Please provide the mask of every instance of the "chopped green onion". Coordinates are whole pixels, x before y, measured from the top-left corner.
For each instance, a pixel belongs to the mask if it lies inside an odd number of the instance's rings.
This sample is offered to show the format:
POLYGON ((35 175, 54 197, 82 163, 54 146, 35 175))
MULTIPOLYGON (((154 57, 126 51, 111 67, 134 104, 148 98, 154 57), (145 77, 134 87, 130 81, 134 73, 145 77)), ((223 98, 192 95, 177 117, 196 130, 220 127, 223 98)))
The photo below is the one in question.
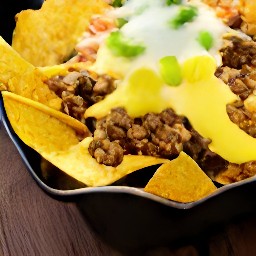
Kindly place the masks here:
POLYGON ((125 38, 121 33, 120 31, 114 31, 116 32, 112 32, 106 40, 106 44, 109 49, 111 50, 114 55, 118 56, 129 57, 133 57, 137 56, 141 54, 145 51, 145 47, 143 45, 137 44, 133 44, 133 43, 130 38, 125 38))
POLYGON ((122 18, 117 18, 116 20, 116 24, 118 28, 120 28, 125 25, 128 21, 126 19, 122 18))
POLYGON ((200 44, 207 50, 209 50, 213 45, 213 37, 211 33, 207 31, 201 31, 199 34, 198 38, 197 39, 200 44))
POLYGON ((182 80, 182 71, 181 67, 178 62, 177 58, 174 56, 167 56, 160 59, 159 64, 159 68, 161 76, 165 83, 172 86, 177 86, 181 84, 182 80))
POLYGON ((179 28, 187 22, 191 22, 198 14, 198 10, 196 7, 192 6, 182 6, 180 9, 178 14, 174 18, 169 21, 169 24, 172 28, 177 29, 179 28))
POLYGON ((173 4, 181 4, 181 0, 166 0, 167 7, 168 6, 169 6, 173 4))
POLYGON ((114 0, 111 5, 114 7, 121 7, 123 3, 122 4, 122 0, 114 0))

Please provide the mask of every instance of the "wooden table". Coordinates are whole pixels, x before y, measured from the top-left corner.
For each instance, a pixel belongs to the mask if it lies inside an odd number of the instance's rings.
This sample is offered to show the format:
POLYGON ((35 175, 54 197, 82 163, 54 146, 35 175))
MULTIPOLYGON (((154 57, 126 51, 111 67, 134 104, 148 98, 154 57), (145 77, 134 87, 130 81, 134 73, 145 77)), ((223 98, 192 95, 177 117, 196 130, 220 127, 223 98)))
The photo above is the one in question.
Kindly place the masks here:
MULTIPOLYGON (((28 173, 15 148, 5 131, 4 127, 0 124, 0 236, 0 255, 7 256, 15 256, 26 255, 30 256, 37 255, 47 256, 56 255, 66 256, 109 255, 124 255, 113 248, 101 240, 82 216, 78 210, 75 204, 61 202, 53 199, 42 191, 28 173)), ((158 248, 146 252, 142 255, 151 256, 158 255, 162 256, 169 255, 181 256, 190 255, 209 255, 213 256, 230 255, 256 255, 256 216, 238 221, 227 226, 217 233, 211 234, 206 238, 204 243, 200 247, 203 251, 198 250, 200 241, 195 244, 187 244, 179 248, 158 248)))

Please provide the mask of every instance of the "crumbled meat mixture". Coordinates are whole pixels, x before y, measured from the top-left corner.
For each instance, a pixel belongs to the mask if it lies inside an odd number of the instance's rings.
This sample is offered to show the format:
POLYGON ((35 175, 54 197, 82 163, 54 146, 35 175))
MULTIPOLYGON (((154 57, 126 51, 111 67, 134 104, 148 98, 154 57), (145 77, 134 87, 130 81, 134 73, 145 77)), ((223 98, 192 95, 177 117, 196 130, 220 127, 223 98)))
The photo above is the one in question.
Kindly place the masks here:
POLYGON ((231 38, 227 38, 227 46, 225 46, 222 50, 221 49, 223 66, 227 66, 231 68, 241 69, 244 64, 256 66, 256 42, 252 41, 253 40, 247 41, 237 37, 229 37, 231 38))
MULTIPOLYGON (((233 93, 239 96, 236 102, 226 105, 227 113, 231 121, 238 125, 241 129, 251 136, 256 138, 256 107, 248 108, 246 104, 248 98, 255 95, 256 91, 256 72, 255 68, 256 64, 256 41, 245 41, 236 37, 232 37, 228 39, 227 46, 222 49, 223 61, 223 66, 217 69, 215 75, 228 85, 233 93)), ((251 161, 240 165, 232 163, 227 163, 225 168, 221 169, 220 174, 224 173, 226 179, 230 182, 238 181, 252 176, 256 174, 256 161, 251 161)))
POLYGON ((148 155, 158 157, 163 157, 169 159, 175 158, 183 150, 193 157, 194 159, 199 161, 201 165, 210 169, 216 169, 216 162, 214 166, 212 159, 218 160, 218 167, 223 169, 227 162, 208 149, 209 140, 203 138, 195 131, 190 127, 187 121, 184 117, 176 115, 172 109, 167 109, 158 114, 153 113, 149 113, 140 118, 131 118, 123 108, 114 108, 109 115, 102 119, 97 121, 94 133, 94 138, 89 147, 90 154, 99 162, 107 165, 116 166, 121 163, 123 156, 127 154, 140 155, 148 155), (106 149, 106 145, 111 145, 112 151, 106 149))
POLYGON ((218 155, 209 150, 208 146, 211 141, 208 139, 203 138, 199 133, 192 128, 190 128, 191 135, 191 139, 184 144, 184 148, 183 150, 194 159, 203 170, 207 171, 211 171, 215 172, 221 170, 227 166, 228 162, 222 158, 218 155))
POLYGON ((106 75, 100 76, 97 81, 93 80, 88 74, 87 72, 81 72, 73 71, 64 76, 55 76, 46 81, 50 89, 56 93, 63 101, 63 112, 85 123, 84 117, 84 113, 87 108, 97 102, 101 100, 108 94, 115 90, 114 80, 110 77, 106 75))
POLYGON ((254 112, 252 113, 246 110, 242 102, 237 102, 242 104, 238 107, 234 105, 236 104, 231 104, 227 106, 227 112, 232 122, 236 123, 238 126, 248 134, 253 137, 256 138, 256 113, 254 112))
POLYGON ((239 96, 239 100, 231 104, 227 104, 227 112, 231 121, 238 125, 244 131, 251 136, 256 138, 256 114, 254 111, 250 111, 246 108, 244 103, 247 98, 255 92, 256 86, 256 70, 252 70, 248 65, 243 65, 243 68, 240 70, 228 67, 223 67, 219 68, 216 72, 216 76, 223 80, 230 88, 235 94, 239 96))
POLYGON ((115 141, 111 142, 108 138, 103 140, 94 140, 90 143, 89 152, 90 154, 94 156, 94 157, 98 163, 110 166, 114 166, 114 167, 118 165, 122 162, 123 158, 123 150, 121 146, 116 142, 115 141))
POLYGON ((256 175, 256 161, 252 161, 250 162, 245 163, 238 165, 240 164, 229 163, 226 169, 223 170, 223 172, 220 172, 217 177, 217 181, 220 180, 221 180, 222 183, 231 183, 243 180, 247 178, 249 178, 255 175, 256 175))

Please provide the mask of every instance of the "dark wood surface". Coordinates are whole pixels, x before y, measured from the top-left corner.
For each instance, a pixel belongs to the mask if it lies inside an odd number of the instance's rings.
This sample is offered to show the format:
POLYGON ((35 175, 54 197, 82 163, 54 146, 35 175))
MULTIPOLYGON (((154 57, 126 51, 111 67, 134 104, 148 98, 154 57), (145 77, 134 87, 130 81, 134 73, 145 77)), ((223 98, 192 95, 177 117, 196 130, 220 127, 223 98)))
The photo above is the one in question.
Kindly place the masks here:
MULTIPOLYGON (((82 217, 75 204, 62 202, 53 199, 42 191, 28 173, 15 148, 5 131, 3 126, 0 125, 0 256, 41 255, 46 256, 57 255, 65 256, 110 255, 124 255, 113 248, 112 248, 98 237, 96 233, 92 230, 89 223, 82 217)), ((157 248, 149 250, 142 254, 147 256, 162 255, 188 256, 201 255, 210 255, 214 256, 229 255, 256 255, 256 217, 252 216, 228 225, 216 233, 211 234, 202 241, 199 241, 195 244, 186 244, 182 247, 176 248, 157 248)))

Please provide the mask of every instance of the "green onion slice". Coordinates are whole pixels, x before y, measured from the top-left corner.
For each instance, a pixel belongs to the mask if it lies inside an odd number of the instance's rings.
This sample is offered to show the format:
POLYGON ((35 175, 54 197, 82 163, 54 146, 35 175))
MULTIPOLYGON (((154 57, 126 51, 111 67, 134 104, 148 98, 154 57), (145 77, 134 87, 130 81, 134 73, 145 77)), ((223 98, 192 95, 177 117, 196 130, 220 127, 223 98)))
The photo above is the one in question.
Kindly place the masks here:
POLYGON ((166 0, 166 5, 169 6, 173 4, 177 4, 175 5, 181 4, 181 0, 166 0))
POLYGON ((171 86, 177 86, 181 84, 182 80, 182 71, 181 67, 178 62, 177 58, 174 56, 166 56, 159 60, 159 66, 160 74, 165 83, 171 86))
POLYGON ((117 18, 116 20, 116 24, 118 28, 120 28, 124 26, 128 21, 126 19, 122 18, 117 18))
POLYGON ((169 24, 172 28, 177 29, 181 27, 183 25, 188 22, 192 22, 194 19, 198 14, 198 10, 196 7, 192 6, 182 6, 179 11, 177 15, 174 18, 169 21, 169 24))
POLYGON ((145 51, 146 48, 143 45, 139 44, 134 44, 131 39, 127 38, 124 37, 120 31, 115 31, 110 34, 106 40, 106 44, 113 54, 117 56, 129 57, 133 57, 137 56, 141 54, 145 51))
POLYGON ((122 0, 114 0, 111 5, 114 7, 121 7, 123 5, 122 0))
POLYGON ((214 41, 213 37, 211 33, 207 31, 201 31, 199 34, 197 39, 198 41, 207 51, 212 48, 214 41))

